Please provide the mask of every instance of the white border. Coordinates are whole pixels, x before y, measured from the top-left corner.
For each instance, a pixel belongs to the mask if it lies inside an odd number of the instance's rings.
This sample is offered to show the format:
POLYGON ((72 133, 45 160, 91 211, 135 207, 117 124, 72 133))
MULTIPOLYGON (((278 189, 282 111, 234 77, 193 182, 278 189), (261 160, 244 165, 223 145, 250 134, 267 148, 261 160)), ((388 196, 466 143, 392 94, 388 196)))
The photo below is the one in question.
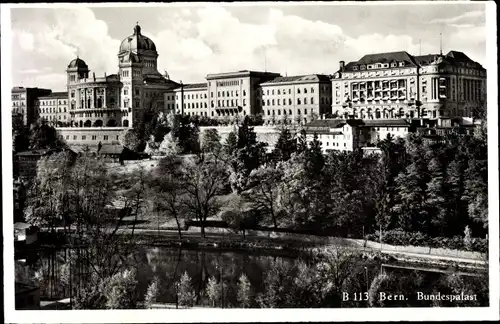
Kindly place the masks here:
MULTIPOLYGON (((3 178, 4 274, 4 306, 5 322, 44 323, 71 323, 94 322, 104 323, 175 322, 212 322, 311 321, 368 321, 461 320, 494 320, 499 318, 499 273, 498 166, 498 126, 496 16, 496 3, 491 2, 473 2, 485 4, 487 35, 487 66, 488 140, 489 214, 490 262, 490 308, 415 308, 321 309, 270 309, 248 310, 234 309, 220 310, 216 309, 174 310, 57 311, 14 311, 14 283, 11 279, 14 273, 13 253, 12 194, 12 177, 6 176, 12 172, 12 152, 10 148, 12 144, 10 108, 12 83, 11 74, 11 31, 10 8, 39 8, 66 7, 70 8, 79 6, 96 7, 156 7, 160 6, 181 7, 198 6, 202 3, 137 3, 47 4, 1 4, 1 36, 2 96, 2 166, 3 178)), ((400 4, 409 5, 432 4, 430 3, 456 5, 470 3, 469 1, 420 1, 411 3, 398 1, 378 2, 354 2, 332 3, 319 2, 285 3, 262 2, 256 3, 223 3, 222 6, 255 6, 314 5, 391 5, 400 4)), ((221 5, 216 3, 203 3, 203 5, 221 5)))

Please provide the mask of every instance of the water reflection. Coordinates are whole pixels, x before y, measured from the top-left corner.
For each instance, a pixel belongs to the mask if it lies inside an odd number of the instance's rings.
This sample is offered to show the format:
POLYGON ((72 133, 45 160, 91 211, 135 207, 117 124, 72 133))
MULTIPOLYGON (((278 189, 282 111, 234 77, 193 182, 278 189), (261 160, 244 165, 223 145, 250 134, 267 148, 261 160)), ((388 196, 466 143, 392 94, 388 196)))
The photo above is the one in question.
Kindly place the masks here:
MULTIPOLYGON (((223 251, 209 248, 193 250, 177 248, 138 246, 134 253, 127 258, 130 267, 136 268, 137 274, 137 293, 141 298, 145 296, 148 286, 154 278, 158 278, 159 288, 155 303, 177 305, 179 293, 177 284, 184 273, 189 275, 194 293, 194 304, 198 306, 239 307, 238 298, 238 280, 243 273, 247 277, 253 294, 252 307, 398 307, 411 306, 415 307, 444 306, 484 306, 488 304, 487 277, 450 276, 450 274, 402 269, 393 269, 383 270, 381 261, 361 258, 357 255, 350 260, 336 263, 331 259, 321 261, 306 253, 256 253, 241 251, 223 251), (418 290, 427 294, 440 293, 456 293, 459 289, 478 296, 475 303, 456 303, 416 300, 413 296, 418 290), (380 290, 390 294, 408 293, 409 300, 385 301, 370 300, 363 298, 354 301, 352 296, 369 292, 378 297, 380 290), (210 302, 206 292, 207 283, 212 276, 220 286, 222 294, 217 302, 210 302), (276 296, 270 296, 269 286, 278 286, 276 296), (269 273, 274 273, 278 279, 270 281, 269 273), (325 290, 321 296, 312 296, 315 292, 325 290), (352 297, 347 300, 342 299, 345 292, 352 297), (315 280, 320 281, 315 285, 305 285, 315 280), (380 277, 383 273, 388 274, 387 278, 380 277), (269 298, 274 299, 269 304, 269 298)), ((28 278, 40 277, 42 299, 62 299, 70 296, 70 288, 76 295, 87 275, 78 266, 68 267, 68 250, 59 251, 47 251, 40 257, 38 262, 28 267, 28 271, 16 270, 16 275, 28 278)))

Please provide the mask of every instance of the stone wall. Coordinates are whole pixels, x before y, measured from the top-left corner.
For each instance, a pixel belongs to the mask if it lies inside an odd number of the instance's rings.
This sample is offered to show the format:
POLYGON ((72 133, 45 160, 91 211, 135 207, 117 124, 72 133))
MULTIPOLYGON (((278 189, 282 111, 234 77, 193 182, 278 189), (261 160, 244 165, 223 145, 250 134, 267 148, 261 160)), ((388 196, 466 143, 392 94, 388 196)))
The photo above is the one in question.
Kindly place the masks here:
POLYGON ((63 137, 67 144, 72 145, 76 144, 83 145, 87 145, 91 146, 96 145, 100 142, 103 144, 119 144, 119 138, 122 132, 128 129, 123 127, 77 127, 79 128, 71 127, 65 128, 56 128, 57 132, 63 137))
MULTIPOLYGON (((100 142, 103 144, 119 144, 119 138, 122 132, 128 129, 123 127, 81 127, 76 128, 72 127, 62 127, 57 129, 57 131, 69 145, 96 145, 100 142)), ((256 133, 258 142, 259 141, 268 143, 268 148, 269 150, 273 149, 279 137, 280 130, 273 127, 265 126, 255 126, 254 129, 256 133)), ((200 141, 203 141, 203 133, 208 129, 216 129, 221 137, 221 142, 224 143, 228 137, 229 133, 233 131, 237 134, 237 128, 233 126, 204 126, 200 128, 200 141)))
MULTIPOLYGON (((274 127, 264 126, 255 126, 254 130, 257 136, 257 141, 268 143, 268 150, 272 150, 274 147, 279 137, 280 131, 274 127)), ((206 130, 211 129, 216 129, 221 137, 221 143, 225 143, 229 133, 234 131, 237 135, 238 128, 234 126, 201 126, 200 129, 200 141, 203 146, 203 134, 206 130)))

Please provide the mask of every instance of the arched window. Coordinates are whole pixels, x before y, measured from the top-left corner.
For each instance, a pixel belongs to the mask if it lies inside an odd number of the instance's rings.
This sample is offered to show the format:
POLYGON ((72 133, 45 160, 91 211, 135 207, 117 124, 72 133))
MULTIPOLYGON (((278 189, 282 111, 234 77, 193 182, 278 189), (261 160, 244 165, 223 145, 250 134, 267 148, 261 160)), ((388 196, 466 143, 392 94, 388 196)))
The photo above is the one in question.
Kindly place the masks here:
POLYGON ((97 108, 102 108, 102 98, 100 97, 98 97, 97 102, 97 108))
POLYGON ((94 127, 102 127, 103 125, 103 121, 99 119, 94 122, 94 127))
POLYGON ((304 89, 304 94, 308 93, 307 92, 307 89, 305 87, 304 89))
POLYGON ((293 110, 289 109, 289 115, 292 115, 292 111, 293 110))
POLYGON ((314 88, 312 86, 311 91, 311 93, 314 93, 314 88))
POLYGON ((304 98, 304 104, 307 104, 307 98, 304 98))
POLYGON ((85 121, 84 126, 85 127, 91 127, 92 124, 90 120, 86 120, 88 121, 85 121))
POLYGON ((126 118, 124 121, 123 119, 123 127, 129 127, 129 122, 126 118))
POLYGON ((299 109, 297 109, 297 114, 300 115, 301 114, 301 110, 299 109))
POLYGON ((301 103, 301 101, 299 97, 297 100, 297 104, 300 105, 301 103))

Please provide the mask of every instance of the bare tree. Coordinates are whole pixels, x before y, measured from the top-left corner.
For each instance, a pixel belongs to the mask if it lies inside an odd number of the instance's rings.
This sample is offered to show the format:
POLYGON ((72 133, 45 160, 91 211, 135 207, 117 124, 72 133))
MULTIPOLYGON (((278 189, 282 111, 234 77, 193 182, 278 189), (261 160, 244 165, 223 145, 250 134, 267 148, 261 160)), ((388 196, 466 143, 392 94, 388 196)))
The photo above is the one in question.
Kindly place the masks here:
POLYGON ((221 206, 217 197, 222 194, 228 176, 226 167, 223 161, 214 156, 212 157, 194 157, 185 159, 182 172, 182 184, 185 194, 183 199, 183 203, 189 215, 195 218, 200 224, 202 237, 205 237, 205 225, 208 218, 215 215, 219 211, 221 206))

